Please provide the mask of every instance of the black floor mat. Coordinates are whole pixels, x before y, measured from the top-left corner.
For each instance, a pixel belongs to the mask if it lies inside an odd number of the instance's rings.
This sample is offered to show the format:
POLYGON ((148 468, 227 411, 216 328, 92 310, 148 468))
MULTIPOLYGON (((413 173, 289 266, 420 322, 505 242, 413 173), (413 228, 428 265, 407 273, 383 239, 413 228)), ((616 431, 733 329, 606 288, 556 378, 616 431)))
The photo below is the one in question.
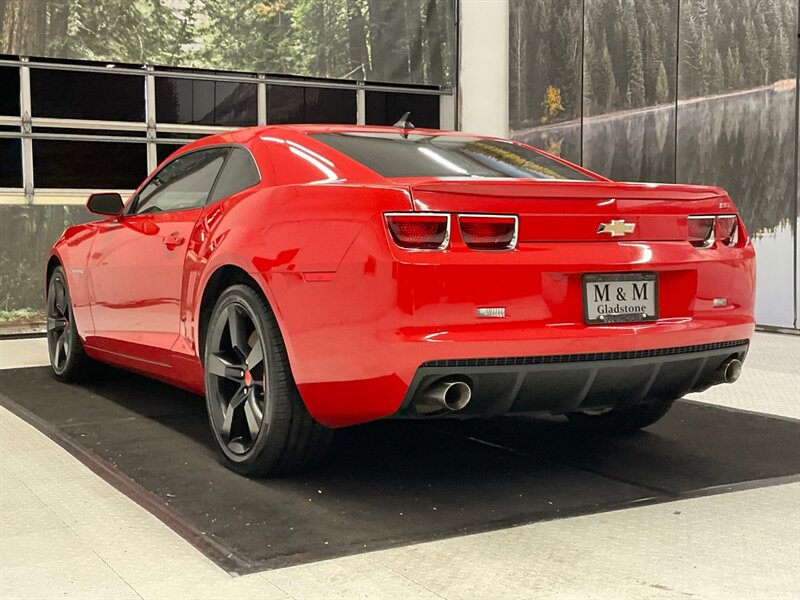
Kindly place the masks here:
POLYGON ((45 368, 0 371, 0 399, 5 406, 40 428, 120 489, 145 506, 227 570, 240 573, 531 522, 756 485, 783 479, 800 479, 800 422, 681 401, 660 423, 643 432, 617 439, 587 437, 554 420, 517 418, 463 422, 387 421, 339 431, 328 462, 315 472, 274 480, 252 481, 225 470, 213 447, 202 399, 151 380, 109 368, 99 368, 94 382, 82 386, 58 384, 45 368))

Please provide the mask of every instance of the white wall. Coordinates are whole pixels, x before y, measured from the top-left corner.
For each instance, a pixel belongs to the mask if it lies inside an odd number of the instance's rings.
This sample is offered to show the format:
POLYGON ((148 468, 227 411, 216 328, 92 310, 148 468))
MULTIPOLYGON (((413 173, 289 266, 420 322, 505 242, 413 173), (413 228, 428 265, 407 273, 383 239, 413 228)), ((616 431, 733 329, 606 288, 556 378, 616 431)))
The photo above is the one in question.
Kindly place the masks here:
POLYGON ((509 92, 509 47, 508 40, 509 18, 509 0, 460 0, 459 81, 459 129, 469 132, 507 137, 509 132, 508 104, 509 92))

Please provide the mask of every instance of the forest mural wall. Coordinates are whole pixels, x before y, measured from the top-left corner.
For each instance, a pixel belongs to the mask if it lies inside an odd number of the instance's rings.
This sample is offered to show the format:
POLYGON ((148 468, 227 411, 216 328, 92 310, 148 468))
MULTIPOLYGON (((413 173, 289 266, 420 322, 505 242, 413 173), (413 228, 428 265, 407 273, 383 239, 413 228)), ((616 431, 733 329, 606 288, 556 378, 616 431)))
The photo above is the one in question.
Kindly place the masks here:
POLYGON ((744 220, 755 239, 759 262, 757 320, 763 324, 786 326, 796 325, 798 298, 794 277, 797 270, 798 180, 795 144, 799 134, 796 103, 798 0, 510 0, 510 127, 512 136, 555 153, 617 180, 703 183, 724 186, 737 203, 744 220))
POLYGON ((190 67, 445 86, 453 85, 455 58, 455 0, 3 0, 0 4, 0 54, 96 60, 129 63, 190 67))

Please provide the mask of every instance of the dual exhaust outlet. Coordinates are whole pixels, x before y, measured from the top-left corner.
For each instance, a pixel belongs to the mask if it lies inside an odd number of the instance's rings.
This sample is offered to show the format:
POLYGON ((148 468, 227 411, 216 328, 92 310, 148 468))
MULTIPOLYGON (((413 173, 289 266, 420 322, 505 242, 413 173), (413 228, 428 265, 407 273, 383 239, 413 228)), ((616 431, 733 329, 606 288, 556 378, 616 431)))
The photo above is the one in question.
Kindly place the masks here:
POLYGON ((461 379, 444 378, 429 386, 421 396, 415 401, 414 405, 417 411, 422 414, 429 414, 444 411, 459 411, 466 407, 472 398, 472 386, 461 379))
MULTIPOLYGON (((472 388, 470 384, 461 379, 451 378, 443 378, 429 386, 422 395, 418 397, 414 405, 419 414, 430 414, 445 411, 455 412, 464 409, 470 401, 472 396, 472 388)), ((742 362, 737 358, 729 358, 720 365, 715 372, 714 379, 716 383, 733 383, 739 379, 742 369, 742 362)))
POLYGON ((742 362, 736 358, 729 358, 720 365, 717 370, 715 376, 716 383, 733 383, 739 379, 742 369, 742 362))

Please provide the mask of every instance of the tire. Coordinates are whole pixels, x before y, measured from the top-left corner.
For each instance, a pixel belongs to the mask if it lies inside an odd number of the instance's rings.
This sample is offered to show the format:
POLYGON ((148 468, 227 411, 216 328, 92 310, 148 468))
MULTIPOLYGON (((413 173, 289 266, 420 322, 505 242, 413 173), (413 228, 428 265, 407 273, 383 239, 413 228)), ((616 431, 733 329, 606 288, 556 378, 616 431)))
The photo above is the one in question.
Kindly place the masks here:
POLYGON ((655 423, 665 416, 674 403, 674 400, 659 400, 620 409, 616 409, 600 414, 593 414, 577 412, 566 415, 571 425, 582 430, 611 435, 632 433, 655 423))
POLYGON ((55 268, 50 277, 46 301, 47 315, 47 333, 48 351, 52 374, 58 380, 64 382, 73 382, 78 381, 85 377, 90 360, 85 354, 82 342, 78 334, 65 275, 63 268, 60 266, 55 268))
POLYGON ((227 288, 220 296, 211 314, 205 342, 204 359, 206 402, 210 425, 218 447, 230 469, 240 474, 252 477, 287 474, 307 467, 322 459, 330 443, 333 432, 314 420, 305 407, 292 377, 284 342, 273 313, 264 298, 250 286, 239 284, 227 288))

